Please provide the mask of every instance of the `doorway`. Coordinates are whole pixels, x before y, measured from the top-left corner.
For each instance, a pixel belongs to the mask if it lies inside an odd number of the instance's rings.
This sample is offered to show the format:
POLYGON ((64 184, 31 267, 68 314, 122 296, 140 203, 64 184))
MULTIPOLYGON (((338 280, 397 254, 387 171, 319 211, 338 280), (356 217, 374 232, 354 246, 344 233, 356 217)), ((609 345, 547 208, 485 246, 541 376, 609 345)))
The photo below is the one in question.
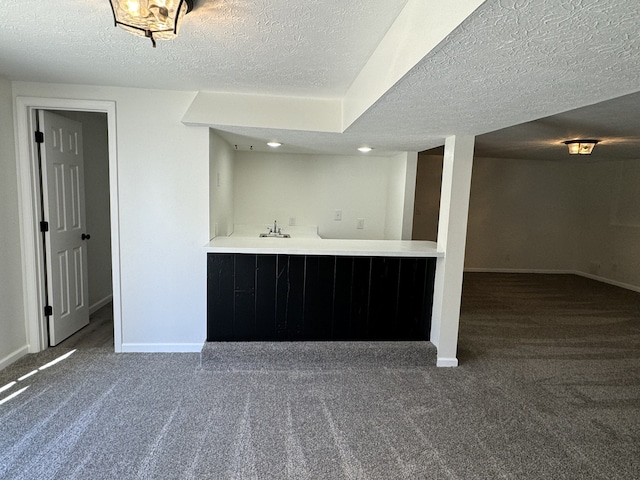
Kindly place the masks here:
MULTIPOLYGON (((40 216, 40 200, 41 196, 37 152, 33 138, 37 110, 53 111, 78 118, 82 117, 91 122, 102 118, 103 129, 102 134, 106 134, 106 153, 108 178, 104 178, 98 188, 108 191, 108 225, 101 237, 106 237, 111 249, 111 256, 107 266, 103 263, 102 270, 109 270, 112 275, 105 288, 104 277, 100 288, 102 292, 110 290, 106 295, 94 294, 91 307, 96 310, 109 301, 113 301, 114 350, 120 353, 122 346, 121 334, 122 328, 121 309, 119 223, 117 172, 115 102, 101 101, 37 98, 36 97, 16 97, 16 126, 18 141, 18 163, 21 237, 23 245, 23 288, 25 295, 25 305, 26 323, 29 345, 29 353, 35 353, 48 347, 47 318, 45 314, 46 298, 46 273, 44 252, 39 222, 40 216)), ((100 227, 104 229, 106 223, 102 220, 100 227)))
MULTIPOLYGON (((68 295, 48 296, 52 314, 49 318, 49 346, 54 346, 86 325, 98 310, 112 301, 111 253, 109 203, 109 165, 107 117, 106 113, 94 112, 41 110, 39 114, 39 128, 42 133, 41 156, 52 149, 55 138, 46 138, 59 134, 57 127, 51 136, 47 128, 43 128, 47 122, 55 122, 59 117, 60 127, 70 121, 77 125, 76 142, 80 144, 75 155, 61 144, 59 149, 54 149, 57 156, 67 154, 81 161, 80 178, 76 181, 81 185, 76 196, 82 208, 78 208, 79 229, 75 235, 71 232, 73 244, 79 244, 70 257, 77 257, 81 259, 80 263, 86 265, 85 271, 76 264, 75 258, 70 259, 71 267, 65 269, 68 279, 75 277, 74 272, 80 271, 75 285, 82 283, 81 288, 66 288, 68 295), (62 303, 58 297, 69 298, 68 317, 75 316, 80 317, 74 322, 57 317, 62 303), (80 293, 83 298, 73 301, 74 295, 80 293)), ((44 216, 51 226, 45 234, 45 252, 56 234, 56 230, 51 224, 54 217, 61 218, 51 210, 56 207, 43 198, 44 216)), ((47 255, 46 273, 48 278, 59 262, 47 255)), ((50 173, 41 166, 42 184, 51 183, 50 173)), ((46 281, 49 291, 56 291, 58 285, 52 281, 60 277, 55 275, 46 281)), ((75 216, 72 208, 67 210, 66 215, 71 217, 75 216)), ((49 160, 49 154, 45 154, 42 160, 49 160)), ((72 179, 71 170, 67 169, 67 173, 72 179)), ((68 204, 76 204, 73 198, 68 204)), ((64 288, 57 293, 66 293, 64 288)), ((47 189, 50 196, 54 193, 47 189)))

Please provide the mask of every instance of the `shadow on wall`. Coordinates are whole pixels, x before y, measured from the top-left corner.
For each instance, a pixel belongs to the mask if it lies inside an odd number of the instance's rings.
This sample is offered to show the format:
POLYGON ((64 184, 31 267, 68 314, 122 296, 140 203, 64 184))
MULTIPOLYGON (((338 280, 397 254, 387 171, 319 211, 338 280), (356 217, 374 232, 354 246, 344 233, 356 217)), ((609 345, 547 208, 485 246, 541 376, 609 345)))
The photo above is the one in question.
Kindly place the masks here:
POLYGON ((415 196, 412 240, 424 240, 437 241, 438 220, 440 204, 440 196, 442 176, 443 150, 439 155, 436 148, 427 152, 421 152, 418 156, 415 196))

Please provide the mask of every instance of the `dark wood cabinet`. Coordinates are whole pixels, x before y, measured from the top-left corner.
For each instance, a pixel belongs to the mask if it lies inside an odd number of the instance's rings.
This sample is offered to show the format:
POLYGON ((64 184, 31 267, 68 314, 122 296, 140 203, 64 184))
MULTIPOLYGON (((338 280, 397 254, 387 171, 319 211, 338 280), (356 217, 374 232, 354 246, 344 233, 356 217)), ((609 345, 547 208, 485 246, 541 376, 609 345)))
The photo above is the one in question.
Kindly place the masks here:
POLYGON ((229 254, 209 253, 207 263, 208 280, 207 293, 207 341, 284 341, 307 340, 429 340, 436 258, 428 258, 246 254, 229 254))

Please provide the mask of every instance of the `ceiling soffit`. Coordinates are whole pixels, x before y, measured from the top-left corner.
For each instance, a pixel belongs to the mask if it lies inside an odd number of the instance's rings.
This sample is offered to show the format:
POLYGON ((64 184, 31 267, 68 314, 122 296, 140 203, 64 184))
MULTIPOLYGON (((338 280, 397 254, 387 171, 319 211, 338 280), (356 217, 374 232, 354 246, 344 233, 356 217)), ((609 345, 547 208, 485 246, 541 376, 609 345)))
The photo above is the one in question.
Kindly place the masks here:
POLYGON ((467 0, 455 2, 445 7, 434 8, 435 4, 421 0, 409 0, 363 68, 345 95, 340 98, 308 98, 288 96, 272 96, 211 92, 199 92, 183 118, 183 123, 193 125, 226 126, 302 130, 340 133, 372 105, 475 10, 485 0, 467 0), (433 28, 425 28, 426 23, 434 24, 433 28))
POLYGON ((367 140, 369 132, 376 132, 377 142, 391 149, 406 149, 418 151, 442 145, 446 136, 457 134, 478 135, 593 104, 635 92, 640 90, 640 10, 634 0, 609 0, 605 2, 591 2, 503 0, 486 2, 392 88, 346 131, 367 140), (393 125, 394 129, 382 129, 381 125, 393 125))

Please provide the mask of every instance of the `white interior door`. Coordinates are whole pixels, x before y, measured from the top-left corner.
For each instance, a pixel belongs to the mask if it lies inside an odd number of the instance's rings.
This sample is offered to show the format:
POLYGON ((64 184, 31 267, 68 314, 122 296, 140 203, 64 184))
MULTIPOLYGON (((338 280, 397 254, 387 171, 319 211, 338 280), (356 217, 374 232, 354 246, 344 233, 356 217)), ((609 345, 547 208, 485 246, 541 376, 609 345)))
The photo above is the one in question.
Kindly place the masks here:
POLYGON ((82 125, 59 115, 45 111, 39 111, 39 127, 44 136, 44 143, 41 147, 41 158, 44 216, 49 225, 48 231, 45 235, 45 241, 48 300, 53 312, 49 317, 49 342, 52 347, 89 323, 87 259, 87 241, 84 180, 84 167, 82 141, 82 125))

